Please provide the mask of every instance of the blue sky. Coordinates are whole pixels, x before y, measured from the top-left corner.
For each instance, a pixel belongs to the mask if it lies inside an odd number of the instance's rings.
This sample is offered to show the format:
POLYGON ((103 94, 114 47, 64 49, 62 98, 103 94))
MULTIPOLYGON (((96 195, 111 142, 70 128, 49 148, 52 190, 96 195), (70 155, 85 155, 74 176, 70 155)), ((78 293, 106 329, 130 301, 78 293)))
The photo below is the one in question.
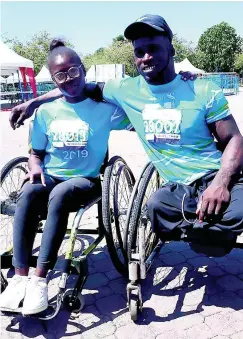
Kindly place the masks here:
POLYGON ((238 34, 243 38, 243 26, 242 22, 243 2, 223 1, 217 1, 213 2, 209 1, 184 1, 178 2, 170 1, 136 1, 132 2, 122 1, 101 1, 97 2, 93 1, 63 2, 58 1, 54 2, 10 2, 6 1, 1 3, 1 29, 2 33, 9 37, 16 37, 22 41, 26 41, 34 34, 42 30, 46 30, 54 37, 59 36, 63 36, 70 40, 75 47, 76 51, 82 53, 83 55, 94 52, 98 48, 107 46, 112 42, 112 38, 123 33, 126 26, 142 15, 149 13, 162 15, 167 21, 173 32, 178 34, 178 36, 196 44, 201 34, 208 28, 223 21, 225 21, 235 28, 238 34))

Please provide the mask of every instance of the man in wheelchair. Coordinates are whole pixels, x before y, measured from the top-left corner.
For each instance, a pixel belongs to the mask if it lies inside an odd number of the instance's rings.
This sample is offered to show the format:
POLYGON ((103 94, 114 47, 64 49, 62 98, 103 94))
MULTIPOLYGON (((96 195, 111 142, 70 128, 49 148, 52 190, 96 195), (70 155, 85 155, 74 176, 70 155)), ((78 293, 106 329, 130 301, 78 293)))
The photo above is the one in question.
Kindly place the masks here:
POLYGON ((133 111, 125 109, 129 118, 138 133, 149 156, 164 182, 163 186, 153 194, 147 203, 148 213, 154 232, 161 234, 161 232, 170 232, 179 228, 202 228, 234 232, 239 233, 243 231, 243 210, 241 203, 243 196, 243 180, 241 171, 243 167, 243 138, 229 110, 228 103, 221 90, 216 84, 198 78, 193 82, 182 82, 175 73, 174 68, 173 56, 175 52, 171 42, 173 35, 167 23, 162 17, 155 15, 144 15, 125 29, 125 37, 133 42, 135 61, 140 74, 140 79, 121 84, 107 83, 103 91, 104 98, 110 102, 117 101, 122 108, 130 100, 136 100, 138 109, 143 97, 144 102, 141 106, 141 124, 133 111), (128 89, 133 87, 133 93, 130 97, 125 99, 128 89))
POLYGON ((85 96, 84 92, 85 78, 85 69, 77 53, 73 50, 66 47, 62 41, 53 40, 50 46, 50 51, 48 59, 48 66, 53 79, 62 93, 63 97, 40 107, 34 118, 31 136, 31 152, 28 163, 30 171, 18 197, 13 226, 13 265, 15 269, 15 274, 4 291, 0 296, 0 310, 14 312, 18 311, 21 303, 23 301, 22 313, 26 315, 36 314, 48 308, 48 298, 46 277, 49 269, 53 267, 56 260, 58 251, 64 237, 67 227, 69 213, 78 210, 80 206, 101 195, 101 187, 99 178, 100 170, 107 151, 109 134, 112 129, 124 129, 130 125, 124 111, 111 104, 93 101, 85 96), (39 218, 43 213, 47 215, 35 272, 31 278, 28 277, 30 259, 34 240, 39 218))

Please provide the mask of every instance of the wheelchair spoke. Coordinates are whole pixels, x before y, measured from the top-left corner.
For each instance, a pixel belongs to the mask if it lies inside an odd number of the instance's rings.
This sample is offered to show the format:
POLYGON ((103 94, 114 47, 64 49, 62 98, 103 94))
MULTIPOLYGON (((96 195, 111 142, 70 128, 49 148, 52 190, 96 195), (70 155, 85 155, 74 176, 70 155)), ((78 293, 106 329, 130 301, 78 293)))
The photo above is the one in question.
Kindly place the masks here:
POLYGON ((13 217, 10 216, 0 215, 0 221, 1 225, 0 232, 1 230, 0 237, 0 251, 1 253, 7 250, 7 249, 10 245, 12 243, 12 239, 13 227, 12 228, 13 221, 13 217))
POLYGON ((23 180, 27 172, 27 169, 22 166, 18 166, 14 168, 13 168, 3 180, 2 183, 1 188, 2 190, 5 194, 5 196, 10 196, 10 194, 14 192, 18 193, 21 187, 22 183, 23 180))
POLYGON ((16 191, 16 187, 13 179, 13 175, 14 169, 10 172, 9 177, 10 181, 10 185, 9 189, 10 189, 8 192, 9 195, 13 190, 13 186, 15 191, 16 191))
POLYGON ((128 258, 131 258, 132 253, 139 253, 139 227, 145 227, 145 243, 143 244, 145 252, 145 259, 147 259, 151 254, 157 241, 157 236, 153 233, 152 226, 148 218, 146 208, 146 204, 154 192, 159 189, 160 185, 160 180, 159 175, 154 167, 151 162, 144 170, 140 178, 137 191, 137 195, 134 201, 133 206, 131 213, 129 227, 128 258))
MULTIPOLYGON (((118 185, 120 186, 118 187, 122 187, 120 189, 121 192, 125 192, 123 194, 125 193, 126 195, 126 203, 130 202, 129 201, 129 198, 131 194, 131 192, 128 193, 128 189, 127 180, 124 174, 121 175, 122 179, 122 183, 118 185), (125 188, 125 190, 122 189, 125 188)), ((123 197, 125 196, 121 195, 121 198, 125 198, 123 197)))
POLYGON ((1 215, 1 224, 0 228, 1 230, 5 228, 6 224, 9 223, 9 220, 12 220, 13 217, 4 215, 1 215))
POLYGON ((13 179, 13 170, 12 173, 10 175, 11 185, 12 183, 10 192, 14 191, 13 190, 12 188, 13 186, 15 191, 16 191, 16 187, 13 179))
MULTIPOLYGON (((17 188, 19 190, 22 184, 23 178, 23 170, 22 169, 18 171, 18 175, 17 188)), ((27 174, 27 171, 26 172, 27 174)))
MULTIPOLYGON (((7 163, 1 171, 1 192, 0 194, 2 199, 4 199, 7 204, 11 204, 16 202, 17 197, 22 185, 22 182, 27 172, 27 157, 19 157, 14 159, 7 163)), ((6 251, 9 246, 10 246, 12 242, 13 226, 13 215, 8 215, 0 214, 0 221, 1 225, 0 228, 0 242, 1 252, 6 251)), ((5 209, 1 210, 4 214, 5 209)))

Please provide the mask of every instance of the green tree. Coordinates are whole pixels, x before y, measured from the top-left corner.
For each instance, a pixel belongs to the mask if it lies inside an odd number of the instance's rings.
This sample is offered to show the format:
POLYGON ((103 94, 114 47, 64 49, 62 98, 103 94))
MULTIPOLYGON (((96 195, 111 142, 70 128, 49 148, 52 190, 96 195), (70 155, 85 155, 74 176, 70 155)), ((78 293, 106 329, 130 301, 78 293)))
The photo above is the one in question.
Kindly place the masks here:
POLYGON ((92 65, 105 64, 107 63, 106 52, 106 48, 100 48, 93 53, 94 54, 90 54, 81 57, 85 67, 88 72, 89 69, 92 65))
MULTIPOLYGON (((82 57, 83 61, 87 70, 93 65, 102 64, 112 64, 110 63, 125 64, 125 73, 130 76, 137 76, 138 74, 135 64, 134 59, 133 48, 131 42, 125 39, 123 35, 120 35, 112 39, 113 41, 111 45, 105 48, 100 48, 92 54, 82 57)), ((192 59, 194 48, 191 42, 188 42, 184 39, 180 38, 175 35, 173 40, 173 44, 175 49, 175 61, 179 62, 187 58, 192 59)))
POLYGON ((123 40, 125 41, 116 41, 112 43, 112 45, 107 48, 106 52, 108 63, 113 63, 124 64, 125 66, 125 73, 130 76, 137 76, 138 74, 135 64, 132 43, 127 40, 123 40))
POLYGON ((184 60, 186 58, 190 59, 194 52, 194 48, 192 42, 189 42, 184 39, 177 36, 177 34, 175 34, 173 38, 172 44, 173 44, 175 50, 175 54, 174 58, 175 62, 180 62, 184 60))
MULTIPOLYGON (((46 64, 47 58, 49 51, 49 47, 50 43, 53 39, 47 31, 40 31, 31 37, 29 41, 22 42, 16 38, 9 38, 5 36, 3 37, 3 41, 9 45, 14 51, 20 55, 33 61, 35 74, 38 74, 43 65, 46 64)), ((66 45, 73 47, 69 41, 65 41, 66 45)))
POLYGON ((201 67, 208 72, 216 72, 214 71, 228 72, 233 70, 235 58, 236 54, 240 52, 242 40, 236 33, 235 29, 225 22, 213 26, 205 31, 201 36, 198 43, 198 48, 199 58, 201 63, 201 67))
POLYGON ((243 53, 239 54, 236 57, 234 66, 235 68, 235 70, 238 74, 243 75, 243 53))
POLYGON ((118 37, 113 38, 113 42, 125 41, 125 39, 124 35, 121 34, 117 36, 118 37))
POLYGON ((93 65, 104 64, 125 64, 125 73, 130 76, 135 76, 138 74, 135 66, 132 46, 130 42, 124 39, 125 40, 114 38, 113 43, 109 46, 105 48, 100 48, 92 54, 84 56, 82 59, 85 66, 87 70, 93 65))

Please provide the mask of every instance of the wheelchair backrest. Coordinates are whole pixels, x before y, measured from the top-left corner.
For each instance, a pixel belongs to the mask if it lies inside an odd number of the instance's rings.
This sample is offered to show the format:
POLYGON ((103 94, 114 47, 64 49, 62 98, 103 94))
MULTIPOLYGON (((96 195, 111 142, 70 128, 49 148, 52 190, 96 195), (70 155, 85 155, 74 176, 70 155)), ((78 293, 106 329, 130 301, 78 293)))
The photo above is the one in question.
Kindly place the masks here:
POLYGON ((29 128, 28 141, 28 151, 29 155, 31 151, 32 146, 31 148, 31 137, 33 126, 33 120, 31 120, 29 124, 29 128))

